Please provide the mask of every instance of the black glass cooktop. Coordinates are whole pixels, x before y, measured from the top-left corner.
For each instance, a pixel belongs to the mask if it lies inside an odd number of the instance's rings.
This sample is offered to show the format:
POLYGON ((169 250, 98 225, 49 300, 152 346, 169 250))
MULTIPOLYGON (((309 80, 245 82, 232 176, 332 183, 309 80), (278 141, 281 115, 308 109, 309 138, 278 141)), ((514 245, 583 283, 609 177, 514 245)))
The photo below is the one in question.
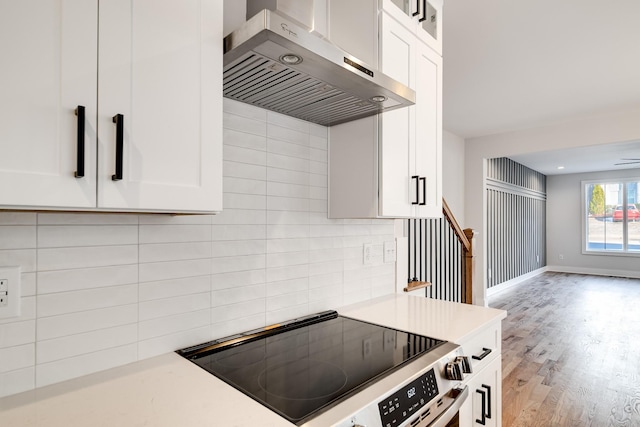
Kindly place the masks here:
POLYGON ((356 391, 368 383, 389 373, 413 358, 430 350, 443 343, 442 341, 340 316, 333 310, 285 324, 245 333, 181 350, 177 352, 295 424, 300 425, 314 414, 356 391))

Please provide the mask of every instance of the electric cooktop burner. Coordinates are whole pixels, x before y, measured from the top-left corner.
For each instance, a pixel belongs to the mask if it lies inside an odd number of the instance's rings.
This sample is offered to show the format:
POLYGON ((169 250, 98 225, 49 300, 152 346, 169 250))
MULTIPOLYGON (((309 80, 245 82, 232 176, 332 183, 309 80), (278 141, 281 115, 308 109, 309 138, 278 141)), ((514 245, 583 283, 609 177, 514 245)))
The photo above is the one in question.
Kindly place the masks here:
POLYGON ((340 316, 334 311, 328 311, 282 324, 213 341, 178 351, 178 353, 279 414, 294 424, 301 425, 305 420, 355 392, 367 384, 393 371, 410 360, 439 346, 443 341, 401 331, 340 316))

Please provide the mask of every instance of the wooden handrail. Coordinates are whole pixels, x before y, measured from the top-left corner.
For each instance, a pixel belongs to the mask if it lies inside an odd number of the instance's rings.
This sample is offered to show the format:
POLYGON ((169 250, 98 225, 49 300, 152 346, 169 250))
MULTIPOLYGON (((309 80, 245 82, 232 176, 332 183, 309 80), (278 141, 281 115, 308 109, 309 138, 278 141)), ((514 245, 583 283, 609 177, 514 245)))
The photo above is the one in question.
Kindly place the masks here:
POLYGON ((443 206, 443 213, 445 217, 451 226, 454 230, 456 235, 464 247, 466 251, 471 251, 471 243, 465 234, 465 233, 455 218, 444 198, 442 199, 443 206))
POLYGON ((473 302, 473 250, 472 243, 474 234, 473 230, 468 228, 463 230, 455 218, 444 198, 443 199, 443 213, 463 247, 464 269, 464 302, 470 304, 473 302))

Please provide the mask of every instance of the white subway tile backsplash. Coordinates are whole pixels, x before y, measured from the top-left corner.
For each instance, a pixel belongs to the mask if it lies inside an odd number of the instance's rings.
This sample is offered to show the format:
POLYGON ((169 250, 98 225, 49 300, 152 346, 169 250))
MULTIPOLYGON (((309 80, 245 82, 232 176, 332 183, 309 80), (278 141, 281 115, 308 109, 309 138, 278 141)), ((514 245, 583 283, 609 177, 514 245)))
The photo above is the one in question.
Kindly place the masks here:
POLYGON ((131 324, 73 335, 66 336, 49 340, 39 340, 36 346, 37 352, 36 363, 41 364, 82 355, 137 342, 137 322, 131 324))
POLYGON ((0 213, 0 225, 36 225, 37 221, 36 213, 26 212, 15 212, 5 211, 0 213))
POLYGON ((137 353, 137 344, 130 344, 125 346, 112 348, 78 356, 59 360, 54 362, 36 365, 36 387, 41 387, 69 379, 88 374, 127 364, 138 360, 137 353))
POLYGON ((0 236, 3 236, 0 240, 0 249, 21 249, 36 248, 36 226, 30 226, 8 225, 9 226, 0 225, 0 236))
POLYGON ((0 396, 9 395, 251 329, 381 295, 394 292, 395 264, 363 266, 363 244, 394 240, 394 220, 339 220, 327 218, 327 174, 328 128, 230 100, 224 99, 223 212, 218 215, 181 215, 0 212, 0 265, 21 265, 23 282, 22 315, 17 318, 0 320, 0 396))
POLYGON ((137 215, 109 214, 104 214, 104 213, 97 215, 93 214, 71 213, 39 213, 37 219, 38 225, 137 225, 139 220, 137 215))
POLYGON ((131 304, 110 307, 47 317, 38 318, 37 323, 37 328, 38 340, 50 340, 56 338, 85 333, 91 331, 116 327, 133 323, 138 322, 138 304, 136 302, 131 304))
POLYGON ((215 274, 212 277, 212 285, 211 287, 212 291, 236 287, 242 287, 254 285, 266 282, 266 272, 263 268, 258 270, 253 270, 215 274))
MULTIPOLYGON (((139 340, 146 340, 167 335, 171 335, 196 328, 209 327, 210 323, 210 308, 202 310, 184 313, 139 322, 139 340)), ((177 347, 172 350, 177 350, 177 347)))
POLYGON ((0 367, 0 374, 29 367, 35 365, 35 344, 30 343, 28 344, 15 346, 4 348, 0 348, 0 367))
POLYGON ((53 271, 46 271, 37 273, 37 291, 39 295, 43 295, 53 293, 95 288, 118 285, 135 284, 138 280, 138 265, 128 265, 104 267, 53 271))
POLYGON ((225 257, 213 258, 211 261, 212 269, 212 273, 216 274, 241 271, 253 270, 265 268, 266 262, 264 253, 257 255, 250 255, 230 257, 225 257))
POLYGON ((35 386, 35 365, 27 368, 12 371, 4 373, 0 373, 0 397, 12 395, 33 389, 35 386))
POLYGON ((139 317, 140 321, 155 319, 185 313, 208 309, 210 301, 210 292, 192 294, 149 301, 141 301, 139 305, 139 317))
POLYGON ((230 129, 224 129, 223 137, 225 147, 229 146, 233 146, 249 148, 256 150, 266 151, 267 144, 267 140, 265 136, 256 135, 230 129))
POLYGON ((35 320, 31 320, 27 321, 21 321, 4 324, 0 324, 0 349, 10 347, 33 343, 36 341, 36 324, 35 320))
POLYGON ((158 337, 147 340, 143 340, 138 343, 138 351, 140 359, 148 358, 173 351, 182 348, 190 346, 211 340, 211 330, 209 326, 207 326, 158 337))
POLYGON ((211 287, 211 275, 205 275, 178 279, 140 283, 139 288, 139 298, 140 302, 162 299, 168 299, 180 296, 205 293, 210 291, 211 287))
POLYGON ((137 284, 128 285, 115 286, 85 290, 47 294, 37 296, 37 314, 38 318, 98 309, 136 303, 138 300, 138 288, 137 284))
POLYGON ((206 258, 205 259, 187 260, 148 263, 143 263, 139 265, 139 281, 144 282, 157 281, 167 279, 172 279, 192 277, 207 275, 212 274, 210 259, 206 258))
MULTIPOLYGON (((140 263, 157 262, 176 260, 198 259, 205 258, 210 258, 212 254, 210 241, 204 241, 200 242, 179 243, 140 244, 139 248, 139 257, 140 263)), ((210 226, 208 230, 210 234, 210 226)))
POLYGON ((211 237, 211 225, 139 225, 140 244, 157 243, 170 243, 187 242, 210 241, 211 237))
POLYGON ((7 266, 21 266, 21 272, 32 272, 36 271, 36 262, 37 258, 36 253, 37 253, 36 249, 25 249, 21 250, 12 249, 8 250, 0 250, 0 265, 7 266))
POLYGON ((37 249, 37 266, 39 271, 72 269, 130 264, 136 264, 138 261, 138 245, 128 245, 124 246, 106 246, 84 247, 60 248, 37 249))

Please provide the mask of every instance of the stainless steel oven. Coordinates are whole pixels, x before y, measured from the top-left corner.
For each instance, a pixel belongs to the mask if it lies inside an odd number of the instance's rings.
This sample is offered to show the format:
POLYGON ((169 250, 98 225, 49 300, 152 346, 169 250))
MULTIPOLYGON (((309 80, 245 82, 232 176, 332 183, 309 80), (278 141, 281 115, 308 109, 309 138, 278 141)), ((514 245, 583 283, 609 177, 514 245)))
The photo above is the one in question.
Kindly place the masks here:
POLYGON ((458 345, 452 343, 341 316, 332 310, 265 328, 251 331, 180 350, 178 353, 280 415, 293 424, 304 427, 356 427, 442 427, 455 425, 458 411, 468 397, 468 389, 461 387, 462 375, 471 368, 458 345))

